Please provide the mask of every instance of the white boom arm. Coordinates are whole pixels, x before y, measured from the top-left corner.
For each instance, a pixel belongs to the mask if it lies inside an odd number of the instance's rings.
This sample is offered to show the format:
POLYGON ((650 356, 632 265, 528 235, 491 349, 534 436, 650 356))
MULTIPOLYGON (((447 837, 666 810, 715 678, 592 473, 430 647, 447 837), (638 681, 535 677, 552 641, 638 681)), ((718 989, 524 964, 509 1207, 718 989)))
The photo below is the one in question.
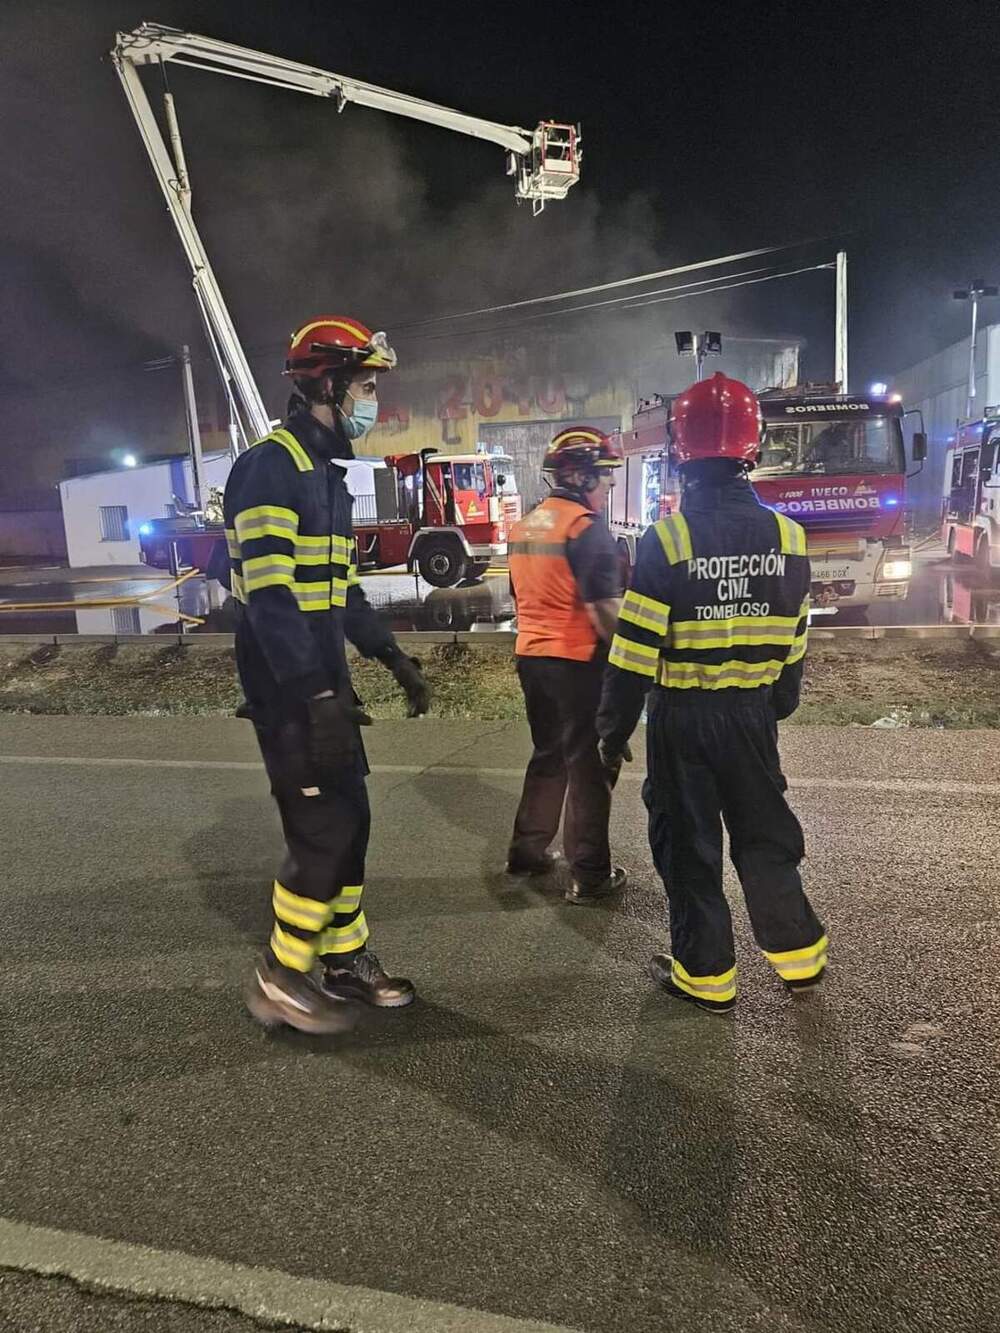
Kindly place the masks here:
POLYGON ((498 144, 508 152, 507 174, 516 176, 516 197, 532 201, 536 214, 548 199, 562 199, 579 178, 579 132, 575 127, 544 121, 533 131, 503 125, 455 111, 430 102, 271 55, 147 22, 129 34, 119 33, 111 56, 192 270, 194 288, 212 350, 236 413, 243 446, 268 433, 270 421, 192 216, 191 192, 173 101, 169 92, 165 93, 165 113, 173 156, 169 152, 138 73, 139 65, 173 63, 333 99, 339 112, 350 102, 421 121, 498 144))

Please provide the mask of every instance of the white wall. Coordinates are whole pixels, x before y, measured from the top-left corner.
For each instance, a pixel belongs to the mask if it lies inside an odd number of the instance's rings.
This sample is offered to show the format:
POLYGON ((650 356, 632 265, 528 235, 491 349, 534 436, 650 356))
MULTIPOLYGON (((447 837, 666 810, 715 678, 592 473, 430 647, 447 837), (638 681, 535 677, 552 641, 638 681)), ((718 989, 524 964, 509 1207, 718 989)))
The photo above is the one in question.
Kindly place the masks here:
MULTIPOLYGON (((193 498, 192 468, 188 460, 179 458, 173 466, 168 462, 106 472, 70 479, 61 483, 60 488, 69 564, 75 568, 95 566, 134 566, 140 563, 138 528, 147 519, 165 517, 174 491, 174 481, 183 467, 184 487, 177 492, 185 498, 193 498), (124 504, 128 512, 128 539, 120 543, 101 540, 100 507, 124 504)), ((349 465, 347 483, 353 495, 374 494, 373 463, 357 461, 349 465)), ((231 466, 227 453, 207 456, 203 462, 207 486, 224 486, 231 466)))

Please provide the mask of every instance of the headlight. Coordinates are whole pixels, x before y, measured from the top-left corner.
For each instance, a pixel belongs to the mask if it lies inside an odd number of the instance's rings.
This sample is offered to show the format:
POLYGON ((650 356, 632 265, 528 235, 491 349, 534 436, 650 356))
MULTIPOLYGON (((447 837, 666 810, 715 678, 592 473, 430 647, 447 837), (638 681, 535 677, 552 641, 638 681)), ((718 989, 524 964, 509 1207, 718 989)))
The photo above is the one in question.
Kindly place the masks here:
POLYGON ((897 557, 884 560, 881 572, 883 580, 891 582, 905 581, 911 577, 912 571, 911 561, 909 557, 897 557))

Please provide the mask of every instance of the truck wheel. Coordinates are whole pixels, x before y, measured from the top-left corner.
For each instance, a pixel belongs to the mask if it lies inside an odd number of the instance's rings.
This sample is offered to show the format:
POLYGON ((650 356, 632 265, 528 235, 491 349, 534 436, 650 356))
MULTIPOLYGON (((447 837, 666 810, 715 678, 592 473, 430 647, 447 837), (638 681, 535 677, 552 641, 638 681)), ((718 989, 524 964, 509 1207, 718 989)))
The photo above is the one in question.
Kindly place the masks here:
POLYGON ((489 567, 489 561, 471 561, 466 563, 466 568, 463 581, 469 583, 475 582, 481 580, 489 567))
POLYGON ((990 558, 991 552, 989 537, 984 533, 978 540, 975 548, 974 561, 976 572, 984 581, 991 581, 993 574, 990 558))
POLYGON ((466 558, 458 543, 453 540, 432 540, 423 544, 419 549, 417 556, 417 564, 420 577, 432 586, 442 588, 456 586, 466 575, 466 558))

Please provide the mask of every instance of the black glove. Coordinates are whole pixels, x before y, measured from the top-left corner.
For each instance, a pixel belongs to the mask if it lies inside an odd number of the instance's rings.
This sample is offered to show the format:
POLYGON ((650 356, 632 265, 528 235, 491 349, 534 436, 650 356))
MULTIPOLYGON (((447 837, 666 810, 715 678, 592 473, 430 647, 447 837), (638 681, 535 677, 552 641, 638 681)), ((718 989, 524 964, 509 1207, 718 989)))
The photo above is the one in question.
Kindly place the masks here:
POLYGON ((359 727, 371 725, 372 719, 352 698, 329 695, 306 701, 309 720, 308 735, 308 749, 310 762, 319 774, 337 773, 354 760, 360 749, 359 727))
POLYGON ((623 762, 632 762, 633 755, 628 741, 618 743, 602 738, 599 742, 599 755, 601 763, 613 785, 618 779, 623 762))
POLYGON ((412 718, 427 713, 431 699, 430 689, 422 672, 419 660, 401 653, 386 664, 405 694, 409 705, 407 716, 412 718))

